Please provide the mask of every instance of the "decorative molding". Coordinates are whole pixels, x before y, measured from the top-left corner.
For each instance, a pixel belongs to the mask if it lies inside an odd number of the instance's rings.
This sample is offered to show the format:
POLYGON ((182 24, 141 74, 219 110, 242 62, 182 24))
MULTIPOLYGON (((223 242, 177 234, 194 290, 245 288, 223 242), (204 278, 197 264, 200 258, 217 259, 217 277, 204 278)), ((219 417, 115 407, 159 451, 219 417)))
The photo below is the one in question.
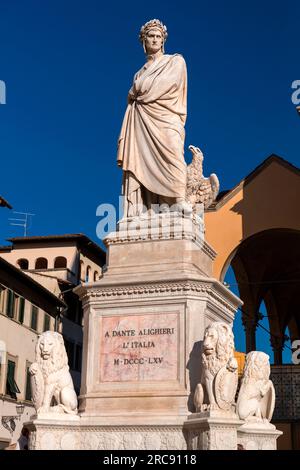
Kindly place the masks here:
POLYGON ((282 433, 278 432, 272 434, 264 433, 251 433, 247 434, 238 432, 238 445, 242 446, 243 450, 277 450, 277 441, 278 437, 282 433))
POLYGON ((208 423, 202 423, 201 427, 197 429, 197 427, 192 427, 187 433, 187 441, 188 449, 193 450, 237 450, 237 425, 223 424, 225 425, 212 423, 206 422, 208 423))
POLYGON ((70 450, 74 449, 87 450, 135 450, 139 449, 150 450, 183 450, 187 448, 185 439, 182 430, 182 426, 91 426, 82 424, 79 428, 66 425, 57 426, 53 422, 53 426, 35 423, 35 430, 30 435, 30 449, 35 450, 53 449, 60 450, 70 450))
POLYGON ((234 305, 225 300, 214 288, 213 282, 211 283, 200 281, 184 281, 168 282, 161 282, 145 284, 126 285, 115 287, 92 287, 86 290, 81 296, 81 300, 84 302, 91 301, 97 298, 110 298, 115 297, 119 298, 124 297, 136 298, 163 297, 167 294, 171 293, 173 295, 181 296, 190 294, 199 296, 206 295, 210 297, 231 312, 235 314, 237 306, 234 305))

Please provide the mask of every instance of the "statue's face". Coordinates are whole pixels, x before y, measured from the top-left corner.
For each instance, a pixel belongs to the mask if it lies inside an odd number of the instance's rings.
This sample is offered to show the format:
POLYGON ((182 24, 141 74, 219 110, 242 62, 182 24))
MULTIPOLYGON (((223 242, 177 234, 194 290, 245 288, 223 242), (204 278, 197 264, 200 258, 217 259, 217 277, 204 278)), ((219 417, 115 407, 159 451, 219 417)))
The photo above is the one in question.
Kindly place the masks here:
POLYGON ((217 331, 213 328, 208 328, 205 333, 203 347, 203 351, 206 356, 209 356, 215 353, 218 339, 218 335, 217 331))
POLYGON ((149 30, 146 36, 145 41, 145 45, 147 53, 148 54, 154 54, 160 50, 162 49, 163 41, 163 39, 162 34, 160 30, 156 28, 154 28, 149 30))
POLYGON ((52 351, 54 347, 54 340, 50 337, 45 336, 41 339, 40 343, 39 348, 40 346, 41 357, 46 360, 50 358, 52 354, 52 351))
POLYGON ((265 357, 260 356, 256 361, 256 368, 257 378, 260 379, 268 379, 270 374, 270 367, 268 359, 263 358, 265 357))

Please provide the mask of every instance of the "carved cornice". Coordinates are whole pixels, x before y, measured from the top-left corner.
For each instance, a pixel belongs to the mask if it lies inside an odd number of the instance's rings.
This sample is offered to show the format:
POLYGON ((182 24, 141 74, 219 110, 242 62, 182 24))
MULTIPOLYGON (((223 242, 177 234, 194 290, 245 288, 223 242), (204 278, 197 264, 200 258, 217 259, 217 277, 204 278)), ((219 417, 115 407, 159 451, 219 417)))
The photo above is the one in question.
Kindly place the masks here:
POLYGON ((204 241, 202 249, 203 249, 204 253, 206 253, 213 261, 216 258, 217 254, 217 253, 208 243, 204 241))
POLYGON ((174 282, 144 283, 133 285, 124 285, 116 287, 112 287, 108 286, 104 287, 90 288, 82 293, 81 300, 84 302, 92 302, 97 299, 125 298, 123 297, 137 299, 138 298, 142 299, 164 297, 170 294, 173 296, 186 296, 190 295, 202 297, 204 294, 220 304, 234 314, 238 305, 232 298, 233 302, 228 301, 214 286, 214 282, 192 281, 183 280, 174 282))
POLYGON ((99 425, 80 422, 66 424, 65 422, 63 423, 53 422, 53 424, 48 423, 46 424, 40 422, 33 422, 36 429, 33 433, 41 430, 46 431, 73 431, 102 432, 120 432, 124 431, 129 432, 177 432, 183 430, 183 425, 168 425, 164 424, 158 425, 157 424, 153 425, 149 424, 149 425, 103 425, 104 424, 99 425))

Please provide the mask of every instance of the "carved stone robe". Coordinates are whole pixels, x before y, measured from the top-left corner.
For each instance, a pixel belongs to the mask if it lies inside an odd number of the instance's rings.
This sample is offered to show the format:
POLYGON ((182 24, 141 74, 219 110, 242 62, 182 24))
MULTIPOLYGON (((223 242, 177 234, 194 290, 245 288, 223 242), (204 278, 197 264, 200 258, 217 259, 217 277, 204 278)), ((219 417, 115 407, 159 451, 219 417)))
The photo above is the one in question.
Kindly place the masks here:
POLYGON ((144 67, 135 74, 132 87, 129 92, 128 99, 128 106, 124 118, 119 140, 118 151, 118 164, 124 170, 123 187, 123 194, 126 198, 127 208, 124 215, 136 215, 135 206, 149 202, 156 202, 152 196, 160 196, 166 200, 174 198, 185 198, 186 188, 186 164, 184 158, 184 145, 186 113, 187 77, 185 61, 181 55, 163 55, 144 67))

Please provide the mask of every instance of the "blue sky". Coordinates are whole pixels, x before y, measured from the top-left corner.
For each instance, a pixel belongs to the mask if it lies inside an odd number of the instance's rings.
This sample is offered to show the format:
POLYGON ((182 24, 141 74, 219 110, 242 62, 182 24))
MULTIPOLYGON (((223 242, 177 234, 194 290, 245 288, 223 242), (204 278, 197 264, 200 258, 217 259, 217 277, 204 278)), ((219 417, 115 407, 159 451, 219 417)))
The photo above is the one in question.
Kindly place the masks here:
MULTIPOLYGON (((239 1, 235 0, 197 1, 180 1, 140 2, 106 2, 91 0, 0 0, 0 80, 5 81, 7 89, 7 105, 0 105, 1 193, 17 211, 28 211, 35 214, 29 234, 36 235, 83 232, 96 241, 96 208, 102 202, 117 204, 121 181, 121 172, 116 165, 116 146, 133 74, 144 62, 144 55, 138 37, 140 26, 151 18, 159 18, 168 26, 169 36, 166 46, 166 53, 182 53, 186 60, 188 71, 188 118, 186 128, 186 149, 190 143, 201 147, 205 156, 205 173, 217 172, 221 183, 221 190, 230 188, 272 153, 276 153, 295 165, 300 166, 299 138, 300 120, 291 101, 291 82, 300 78, 299 59, 299 35, 300 5, 298 1, 239 1)), ((14 214, 3 208, 0 215, 1 244, 7 237, 22 235, 22 228, 10 226, 8 220, 14 214)))

